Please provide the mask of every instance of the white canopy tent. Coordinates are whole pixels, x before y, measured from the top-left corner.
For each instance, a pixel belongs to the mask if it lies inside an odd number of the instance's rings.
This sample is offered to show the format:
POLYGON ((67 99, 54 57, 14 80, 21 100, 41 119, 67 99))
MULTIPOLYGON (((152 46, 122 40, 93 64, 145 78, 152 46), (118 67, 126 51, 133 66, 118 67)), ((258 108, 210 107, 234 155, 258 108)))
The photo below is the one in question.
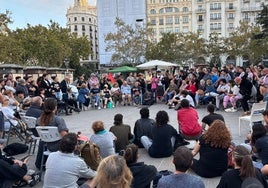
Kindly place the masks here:
POLYGON ((150 61, 149 61, 145 63, 141 64, 137 66, 136 67, 140 69, 144 69, 157 68, 163 68, 172 67, 176 67, 179 65, 172 63, 160 60, 152 60, 150 61))

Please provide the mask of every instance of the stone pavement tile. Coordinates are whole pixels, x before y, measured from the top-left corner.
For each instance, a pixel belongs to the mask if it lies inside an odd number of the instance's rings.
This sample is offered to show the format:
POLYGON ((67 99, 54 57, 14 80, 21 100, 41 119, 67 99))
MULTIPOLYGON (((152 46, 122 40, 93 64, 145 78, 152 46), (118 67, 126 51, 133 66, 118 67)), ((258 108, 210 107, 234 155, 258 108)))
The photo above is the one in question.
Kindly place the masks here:
MULTIPOLYGON (((71 132, 76 132, 81 131, 83 135, 89 136, 93 134, 91 127, 93 122, 99 120, 103 121, 106 129, 109 129, 113 124, 113 118, 115 114, 120 113, 124 115, 123 121, 125 124, 129 124, 131 127, 133 132, 134 125, 136 120, 140 118, 140 114, 139 113, 140 107, 126 106, 121 106, 111 109, 100 109, 102 110, 90 109, 79 113, 75 113, 70 116, 62 116, 65 120, 67 125, 71 132)), ((227 113, 223 111, 218 111, 215 113, 219 113, 224 116, 226 123, 230 130, 233 139, 236 144, 242 143, 245 139, 245 136, 250 128, 244 122, 241 127, 241 137, 238 136, 238 117, 243 113, 241 112, 227 113)), ((172 157, 158 159, 150 157, 144 149, 139 149, 139 161, 143 161, 147 164, 154 165, 156 166, 158 170, 166 170, 174 171, 174 167, 172 163, 172 157)), ((155 118, 156 114, 159 110, 164 110, 168 112, 170 119, 170 124, 177 130, 178 128, 176 111, 173 109, 168 109, 168 106, 161 104, 157 104, 149 107, 150 111, 150 116, 153 120, 155 118)), ((218 183, 220 178, 202 178, 207 188, 215 188, 218 183)), ((207 113, 205 107, 203 108, 197 108, 200 122, 207 113)), ((29 167, 34 169, 35 154, 30 159, 29 167)), ((34 187, 41 188, 44 182, 40 182, 39 184, 34 187)), ((194 158, 198 158, 198 154, 197 156, 194 158)), ((188 173, 194 173, 189 171, 188 173)))

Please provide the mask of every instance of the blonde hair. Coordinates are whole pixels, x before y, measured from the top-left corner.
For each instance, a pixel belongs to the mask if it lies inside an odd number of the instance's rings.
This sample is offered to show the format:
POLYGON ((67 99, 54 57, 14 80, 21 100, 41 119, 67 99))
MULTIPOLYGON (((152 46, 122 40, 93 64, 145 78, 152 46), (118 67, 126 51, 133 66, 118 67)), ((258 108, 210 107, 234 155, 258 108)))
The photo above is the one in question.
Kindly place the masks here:
POLYGON ((97 188, 129 188, 131 184, 132 180, 132 174, 129 168, 127 167, 125 159, 123 157, 116 155, 112 155, 103 159, 100 164, 97 170, 97 174, 94 180, 95 183, 97 188))

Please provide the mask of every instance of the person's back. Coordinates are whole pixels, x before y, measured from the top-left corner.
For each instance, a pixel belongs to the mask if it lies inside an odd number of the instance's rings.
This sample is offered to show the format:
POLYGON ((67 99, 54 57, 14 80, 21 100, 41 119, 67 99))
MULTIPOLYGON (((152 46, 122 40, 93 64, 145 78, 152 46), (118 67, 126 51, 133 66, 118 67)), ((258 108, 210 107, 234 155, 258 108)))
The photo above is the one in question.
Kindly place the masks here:
POLYGON ((94 171, 87 167, 86 163, 79 157, 73 153, 76 147, 77 143, 77 135, 74 133, 69 133, 63 137, 60 143, 60 151, 54 152, 50 154, 47 160, 46 165, 46 171, 44 179, 44 188, 59 188, 63 187, 68 188, 78 188, 78 184, 76 183, 79 178, 92 178, 96 175, 94 171))
POLYGON ((137 145, 138 147, 142 148, 143 146, 140 140, 142 136, 146 136, 152 139, 152 128, 154 124, 154 120, 149 118, 149 109, 145 107, 140 110, 141 118, 139 119, 135 122, 134 131, 134 139, 133 143, 137 145))
POLYGON ((175 166, 175 173, 167 176, 162 176, 159 180, 157 187, 160 188, 178 188, 176 187, 185 188, 205 188, 204 183, 203 183, 201 178, 200 177, 185 173, 190 167, 192 163, 193 159, 193 155, 189 149, 183 146, 178 148, 177 148, 175 152, 174 153, 173 161, 172 161, 175 166))
POLYGON ((85 162, 80 158, 78 156, 71 153, 63 153, 59 151, 50 154, 48 159, 46 163, 46 171, 44 179, 44 188, 58 188, 63 187, 70 188, 74 188, 78 187, 76 181, 81 177, 87 178, 94 175, 94 172, 86 166, 85 162))
POLYGON ((220 114, 218 114, 214 112, 215 110, 215 106, 213 104, 209 104, 207 107, 207 112, 208 110, 209 114, 205 116, 202 120, 202 126, 204 130, 207 124, 209 126, 216 120, 220 120, 224 122, 225 122, 224 117, 220 114))
POLYGON ((117 138, 115 142, 115 148, 116 152, 119 152, 120 150, 124 150, 129 143, 129 140, 132 139, 133 135, 131 133, 131 127, 128 125, 123 124, 123 115, 121 114, 116 114, 114 117, 114 126, 111 127, 109 131, 113 133, 116 137, 117 138))
POLYGON ((116 137, 117 138, 115 142, 115 148, 116 152, 120 152, 118 151, 125 149, 125 147, 129 144, 129 140, 130 140, 132 136, 131 133, 131 127, 128 125, 120 124, 122 125, 115 125, 110 128, 110 132, 112 132, 116 137))

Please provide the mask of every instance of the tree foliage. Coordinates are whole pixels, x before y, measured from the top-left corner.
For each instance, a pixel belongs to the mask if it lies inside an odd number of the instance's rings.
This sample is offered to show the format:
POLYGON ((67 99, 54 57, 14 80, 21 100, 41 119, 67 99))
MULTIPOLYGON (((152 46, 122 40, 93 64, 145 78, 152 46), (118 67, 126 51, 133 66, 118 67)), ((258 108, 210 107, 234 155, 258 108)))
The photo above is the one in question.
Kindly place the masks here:
POLYGON ((129 63, 136 64, 143 63, 145 59, 145 52, 147 47, 150 43, 150 37, 152 34, 152 30, 148 29, 142 25, 141 25, 137 23, 134 25, 129 25, 127 24, 119 18, 116 18, 115 23, 116 31, 114 32, 109 32, 105 37, 105 42, 107 42, 107 44, 106 51, 110 51, 113 53, 111 61, 111 63, 118 63, 116 64, 129 63))
MULTIPOLYGON (((9 63, 14 63, 24 65, 35 65, 49 67, 63 67, 66 59, 70 62, 70 67, 76 69, 79 64, 80 59, 84 58, 89 56, 90 52, 90 43, 86 37, 78 37, 74 34, 71 34, 69 30, 65 28, 63 28, 57 23, 50 21, 50 24, 46 27, 41 25, 31 26, 29 23, 25 29, 17 29, 14 31, 9 31, 7 35, 5 34, 0 34, 0 62, 9 63)), ((7 20, 6 23, 11 20, 7 20)))

